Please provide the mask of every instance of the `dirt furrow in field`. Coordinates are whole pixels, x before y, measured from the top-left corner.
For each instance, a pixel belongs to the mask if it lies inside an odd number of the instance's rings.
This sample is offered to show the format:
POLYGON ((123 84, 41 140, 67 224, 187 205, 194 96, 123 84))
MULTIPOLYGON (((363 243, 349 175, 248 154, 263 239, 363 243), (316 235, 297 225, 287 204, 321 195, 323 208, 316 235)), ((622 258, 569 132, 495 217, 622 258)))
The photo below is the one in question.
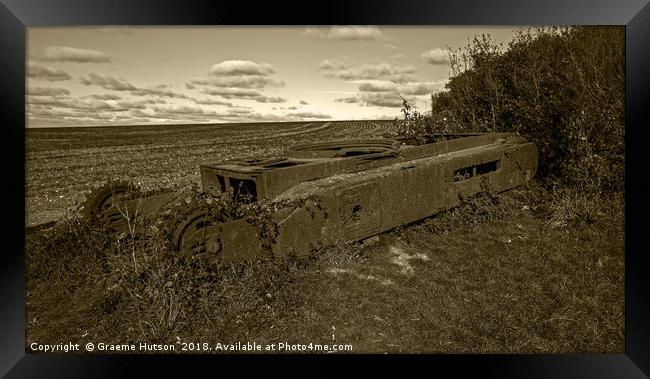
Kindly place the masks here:
POLYGON ((88 153, 97 154, 95 153, 106 151, 110 153, 117 149, 124 153, 131 151, 137 151, 146 150, 149 152, 155 150, 164 150, 172 148, 196 148, 204 146, 210 146, 222 144, 228 144, 268 140, 283 137, 316 132, 327 128, 330 123, 314 126, 315 123, 307 123, 290 129, 286 132, 276 133, 273 131, 257 131, 239 132, 246 137, 233 137, 228 135, 210 136, 210 141, 205 141, 205 138, 193 138, 188 141, 177 140, 171 143, 142 144, 125 146, 123 145, 74 149, 75 153, 56 154, 61 150, 53 150, 39 152, 33 151, 28 151, 28 161, 46 158, 51 159, 71 157, 75 157, 88 153))

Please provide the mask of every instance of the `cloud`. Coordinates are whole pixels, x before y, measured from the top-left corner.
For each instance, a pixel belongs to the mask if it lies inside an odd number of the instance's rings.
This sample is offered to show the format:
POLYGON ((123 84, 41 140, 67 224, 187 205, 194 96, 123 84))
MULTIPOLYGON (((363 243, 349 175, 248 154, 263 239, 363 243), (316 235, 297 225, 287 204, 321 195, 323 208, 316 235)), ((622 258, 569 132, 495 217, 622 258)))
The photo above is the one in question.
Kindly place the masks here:
POLYGON ((109 110, 89 108, 70 109, 68 108, 56 108, 40 105, 31 105, 27 113, 29 126, 52 126, 53 124, 57 126, 63 126, 68 125, 72 126, 87 125, 103 125, 118 124, 122 125, 140 122, 147 122, 148 120, 133 117, 130 113, 134 111, 141 111, 141 109, 135 108, 129 109, 109 110))
POLYGON ((102 100, 87 98, 79 99, 59 96, 55 97, 32 96, 28 96, 27 101, 28 106, 37 105, 78 110, 95 110, 126 111, 132 109, 144 109, 145 105, 143 102, 131 101, 102 100))
POLYGON ((201 105, 221 105, 229 108, 233 108, 233 111, 237 111, 251 109, 249 106, 237 105, 232 103, 232 102, 215 99, 205 98, 204 99, 192 98, 195 103, 201 105))
POLYGON ((299 108, 295 106, 290 106, 286 109, 291 110, 296 110, 299 108))
POLYGON ((254 75, 241 75, 237 76, 225 76, 206 79, 197 79, 193 80, 186 85, 189 89, 193 89, 197 85, 220 87, 249 88, 247 89, 259 89, 269 87, 280 87, 284 86, 284 82, 271 79, 264 76, 254 75))
POLYGON ((105 119, 107 115, 99 113, 95 110, 90 111, 86 109, 79 110, 61 109, 53 109, 49 107, 41 106, 33 106, 28 109, 27 115, 31 118, 48 118, 55 119, 59 120, 63 118, 87 118, 90 116, 94 116, 95 119, 105 119))
MULTIPOLYGON (((142 96, 165 97, 171 98, 188 99, 187 95, 167 89, 170 86, 163 84, 142 88, 137 87, 131 83, 124 79, 109 75, 102 75, 94 73, 90 73, 87 77, 82 77, 80 80, 81 83, 87 86, 95 85, 108 90, 119 91, 128 91, 135 96, 142 96)), ((104 94, 106 95, 91 95, 89 96, 97 99, 114 100, 120 99, 119 96, 104 94)), ((163 101, 155 100, 150 100, 150 103, 164 103, 163 101)))
POLYGON ((305 119, 329 119, 333 118, 329 115, 317 112, 296 112, 292 113, 287 113, 287 116, 305 119))
POLYGON ((214 96, 219 96, 223 97, 227 99, 238 98, 253 98, 258 97, 263 95, 259 91, 255 90, 248 89, 230 88, 206 88, 200 91, 203 93, 214 96))
POLYGON ((40 59, 44 61, 64 62, 87 63, 103 63, 110 62, 111 58, 99 51, 62 46, 54 46, 46 48, 43 55, 40 59))
POLYGON ((195 79, 186 84, 186 88, 190 89, 194 89, 198 86, 202 86, 200 92, 214 96, 220 96, 226 99, 234 99, 253 100, 260 103, 278 103, 288 101, 282 97, 264 95, 260 90, 271 87, 280 87, 284 86, 284 82, 272 79, 267 76, 275 72, 272 66, 267 63, 258 63, 250 61, 238 60, 226 60, 212 66, 207 78, 195 79))
POLYGON ((30 62, 27 68, 27 77, 34 79, 40 79, 50 81, 63 81, 72 79, 71 75, 61 69, 57 69, 52 67, 35 64, 30 62))
POLYGON ((28 88, 28 94, 32 96, 56 96, 69 95, 70 91, 66 89, 62 88, 50 88, 37 87, 33 88, 28 88))
POLYGON ((320 70, 339 70, 346 69, 347 65, 344 63, 338 60, 334 59, 325 59, 320 62, 320 63, 318 67, 320 70))
POLYGON ((140 100, 137 102, 144 104, 167 104, 167 101, 163 99, 157 98, 152 98, 150 99, 140 100))
POLYGON ((93 95, 88 95, 88 97, 101 100, 120 100, 121 98, 120 96, 112 94, 91 94, 93 95))
POLYGON ((99 86, 105 89, 119 91, 131 91, 139 89, 124 79, 109 75, 101 75, 94 73, 90 73, 88 77, 89 78, 83 77, 79 80, 83 85, 89 86, 94 85, 99 86))
POLYGON ((425 60, 429 64, 437 65, 448 64, 449 62, 449 52, 450 51, 438 48, 427 50, 421 54, 421 58, 425 60))
POLYGON ((370 81, 368 82, 364 82, 359 85, 358 90, 364 92, 371 92, 392 91, 397 91, 397 84, 393 82, 387 81, 370 81))
POLYGON ((164 85, 159 85, 159 86, 143 88, 138 88, 130 91, 132 95, 139 96, 156 96, 160 97, 181 98, 188 98, 188 96, 177 92, 165 89, 168 86, 164 85))
POLYGON ((366 93, 361 93, 360 98, 364 105, 369 106, 389 107, 398 108, 402 107, 403 101, 396 93, 388 92, 368 92, 366 93))
POLYGON ((394 92, 366 92, 358 94, 357 96, 339 98, 334 100, 335 102, 344 103, 357 103, 366 106, 389 107, 394 108, 398 108, 402 107, 402 99, 394 92))
POLYGON ((224 121, 228 122, 237 121, 270 121, 278 116, 270 115, 263 115, 246 108, 234 108, 223 111, 217 111, 200 107, 190 106, 184 106, 172 105, 174 106, 154 107, 146 112, 137 109, 130 112, 132 117, 169 121, 202 122, 224 121))
POLYGON ((196 104, 205 105, 223 105, 228 107, 232 107, 235 105, 231 102, 228 102, 220 100, 212 99, 193 99, 193 100, 196 104))
POLYGON ((260 75, 262 76, 274 73, 274 69, 269 63, 263 63, 259 64, 251 61, 239 60, 227 60, 216 64, 211 67, 210 72, 211 75, 220 76, 243 75, 260 75))
POLYGON ((376 26, 335 26, 331 27, 327 36, 330 39, 336 40, 357 41, 371 41, 385 39, 385 38, 381 31, 376 26))
POLYGON ((233 88, 206 88, 200 92, 210 95, 216 96, 220 96, 226 99, 232 99, 253 100, 260 103, 282 103, 287 101, 287 99, 280 97, 267 96, 258 91, 254 90, 247 89, 233 88))
POLYGON ((335 102, 344 103, 360 103, 361 101, 362 100, 358 97, 345 97, 343 98, 338 98, 334 100, 335 102))
POLYGON ((446 80, 435 81, 431 82, 413 82, 397 83, 389 81, 373 80, 368 81, 361 81, 358 88, 359 92, 356 96, 335 99, 335 102, 348 103, 361 103, 365 106, 392 107, 401 107, 403 101, 400 96, 405 96, 410 103, 414 103, 414 97, 426 95, 436 92, 444 88, 446 80))
POLYGON ((446 78, 445 80, 442 80, 430 82, 412 82, 403 84, 398 87, 398 91, 403 94, 420 95, 427 95, 442 90, 447 82, 446 78))
POLYGON ((287 99, 281 97, 265 96, 263 95, 258 97, 254 98, 255 101, 262 103, 283 103, 287 101, 287 99))
POLYGON ((377 26, 333 26, 326 32, 320 28, 308 27, 300 34, 307 37, 327 38, 332 40, 345 41, 366 41, 387 40, 388 38, 384 36, 377 26))
POLYGON ((174 106, 158 107, 153 107, 152 110, 157 113, 162 114, 179 114, 202 115, 216 115, 218 112, 202 109, 204 108, 183 105, 179 106, 180 105, 172 105, 174 106))
POLYGON ((375 92, 390 91, 404 94, 419 95, 431 94, 444 88, 447 80, 439 80, 441 81, 425 82, 412 82, 400 83, 400 84, 388 81, 362 81, 358 88, 362 92, 375 92))
MULTIPOLYGON (((395 108, 400 108, 404 105, 401 96, 406 98, 410 103, 414 104, 416 97, 431 94, 444 88, 446 80, 422 82, 414 80, 415 67, 411 65, 405 65, 395 62, 391 63, 387 62, 369 63, 354 67, 340 68, 336 67, 327 59, 321 66, 326 69, 325 76, 342 79, 352 83, 359 83, 358 92, 351 96, 333 99, 337 103, 360 104, 364 106, 395 108)), ((404 59, 404 55, 397 55, 392 57, 397 60, 404 59)))
MULTIPOLYGON (((60 125, 88 125, 114 123, 124 124, 136 122, 147 123, 153 120, 157 122, 200 122, 238 120, 243 116, 247 116, 252 111, 245 109, 233 109, 226 112, 217 112, 198 107, 182 106, 175 105, 171 106, 155 106, 149 109, 143 104, 151 102, 149 100, 132 102, 125 101, 121 102, 110 101, 106 102, 65 98, 52 98, 48 100, 43 98, 33 98, 49 104, 29 104, 27 113, 29 125, 39 124, 48 125, 55 121, 60 125)), ((257 117, 262 115, 253 115, 257 117)))
MULTIPOLYGON (((79 125, 147 123, 195 123, 218 122, 252 122, 275 121, 291 121, 311 119, 331 119, 329 115, 316 112, 295 112, 282 115, 274 114, 262 114, 254 111, 250 108, 235 106, 222 110, 216 110, 209 107, 186 105, 177 105, 145 106, 149 101, 128 102, 124 101, 104 101, 92 99, 89 95, 86 99, 74 99, 67 97, 48 98, 42 97, 34 97, 30 98, 40 104, 28 102, 28 121, 30 125, 48 125, 55 121, 59 125, 79 125)), ((212 103, 211 99, 192 99, 207 103, 212 103)), ((291 109, 295 107, 282 107, 282 109, 291 109)))
POLYGON ((311 28, 307 27, 301 34, 301 35, 309 37, 325 37, 326 35, 322 30, 315 28, 311 28))
POLYGON ((253 114, 253 111, 249 108, 251 107, 244 107, 236 106, 231 109, 229 109, 227 115, 248 115, 253 114))
POLYGON ((51 107, 54 106, 65 107, 69 107, 68 103, 66 98, 52 97, 30 96, 27 96, 27 100, 26 103, 28 107, 35 105, 39 105, 51 107))
POLYGON ((327 77, 334 77, 346 80, 381 80, 399 82, 405 82, 412 79, 412 74, 416 71, 415 67, 408 65, 404 66, 393 63, 382 62, 380 63, 364 64, 360 66, 339 70, 333 70, 324 75, 327 77))
POLYGON ((134 109, 143 109, 147 106, 144 105, 152 102, 148 101, 129 101, 125 100, 123 101, 117 101, 113 103, 111 101, 107 101, 107 103, 113 107, 112 109, 117 109, 114 107, 118 107, 118 109, 123 109, 127 110, 134 109))
POLYGON ((308 101, 300 100, 300 104, 303 105, 307 105, 310 103, 306 102, 308 101))

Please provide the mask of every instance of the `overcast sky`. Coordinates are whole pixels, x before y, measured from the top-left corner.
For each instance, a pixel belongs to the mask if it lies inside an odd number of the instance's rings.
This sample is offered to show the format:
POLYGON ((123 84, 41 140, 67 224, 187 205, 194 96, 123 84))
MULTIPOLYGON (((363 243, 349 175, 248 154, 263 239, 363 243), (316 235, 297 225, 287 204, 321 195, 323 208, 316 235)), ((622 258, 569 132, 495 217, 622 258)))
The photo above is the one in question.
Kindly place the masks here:
POLYGON ((508 43, 514 35, 514 27, 304 27, 132 27, 107 28, 87 27, 29 27, 27 37, 28 50, 27 65, 27 119, 29 127, 142 124, 314 120, 392 119, 398 116, 402 105, 398 93, 414 103, 420 111, 428 112, 430 93, 443 90, 450 73, 446 49, 464 46, 472 36, 488 33, 498 42, 508 43))

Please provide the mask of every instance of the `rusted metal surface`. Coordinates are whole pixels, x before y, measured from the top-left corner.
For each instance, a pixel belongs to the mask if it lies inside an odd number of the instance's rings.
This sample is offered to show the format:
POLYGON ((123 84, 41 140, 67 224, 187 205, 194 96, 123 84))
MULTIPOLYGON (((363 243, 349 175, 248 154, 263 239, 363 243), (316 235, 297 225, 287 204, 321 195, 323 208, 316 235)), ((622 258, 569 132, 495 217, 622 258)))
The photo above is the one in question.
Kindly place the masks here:
MULTIPOLYGON (((537 167, 537 150, 535 145, 512 133, 491 133, 487 134, 431 135, 432 143, 415 146, 404 144, 409 140, 369 140, 334 142, 297 146, 284 157, 279 158, 224 162, 200 167, 203 190, 217 193, 230 192, 245 196, 251 203, 264 199, 282 201, 292 204, 276 211, 271 217, 277 234, 271 238, 246 219, 207 223, 188 213, 192 220, 178 227, 173 234, 177 248, 186 253, 226 260, 254 259, 270 254, 274 256, 306 256, 322 247, 340 242, 364 240, 401 225, 410 223, 459 205, 463 198, 477 193, 487 187, 492 191, 501 192, 523 184, 535 175, 537 167)), ((136 211, 143 215, 154 214, 171 201, 173 193, 161 196, 121 202, 122 208, 136 211)))
POLYGON ((279 239, 273 246, 274 255, 296 254, 305 256, 318 247, 342 241, 352 241, 364 239, 404 224, 410 223, 459 205, 463 198, 479 192, 486 186, 497 192, 508 190, 524 183, 535 175, 537 164, 537 151, 534 145, 526 142, 514 135, 487 135, 451 140, 430 145, 402 147, 400 156, 376 162, 365 170, 346 172, 314 180, 299 183, 283 193, 277 198, 295 198, 309 194, 321 199, 322 210, 308 217, 306 212, 294 212, 282 221, 279 239), (457 174, 464 171, 469 173, 460 180, 457 174))
POLYGON ((103 186, 94 190, 87 196, 86 201, 82 208, 82 217, 86 223, 112 229, 118 231, 127 231, 129 226, 129 222, 134 220, 138 217, 155 214, 163 208, 177 197, 177 193, 170 192, 149 196, 143 193, 136 187, 129 183, 123 182, 110 182, 103 186))

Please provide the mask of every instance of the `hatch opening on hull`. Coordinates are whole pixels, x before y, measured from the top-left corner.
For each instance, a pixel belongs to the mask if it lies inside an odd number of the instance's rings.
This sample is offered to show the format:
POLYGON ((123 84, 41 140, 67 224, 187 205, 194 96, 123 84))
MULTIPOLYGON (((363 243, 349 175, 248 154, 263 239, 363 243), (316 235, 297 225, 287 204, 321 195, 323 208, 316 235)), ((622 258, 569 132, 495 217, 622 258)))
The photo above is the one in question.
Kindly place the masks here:
POLYGON ((473 177, 485 175, 498 170, 500 160, 494 160, 484 163, 463 167, 455 170, 453 174, 453 181, 456 182, 462 181, 473 177))

